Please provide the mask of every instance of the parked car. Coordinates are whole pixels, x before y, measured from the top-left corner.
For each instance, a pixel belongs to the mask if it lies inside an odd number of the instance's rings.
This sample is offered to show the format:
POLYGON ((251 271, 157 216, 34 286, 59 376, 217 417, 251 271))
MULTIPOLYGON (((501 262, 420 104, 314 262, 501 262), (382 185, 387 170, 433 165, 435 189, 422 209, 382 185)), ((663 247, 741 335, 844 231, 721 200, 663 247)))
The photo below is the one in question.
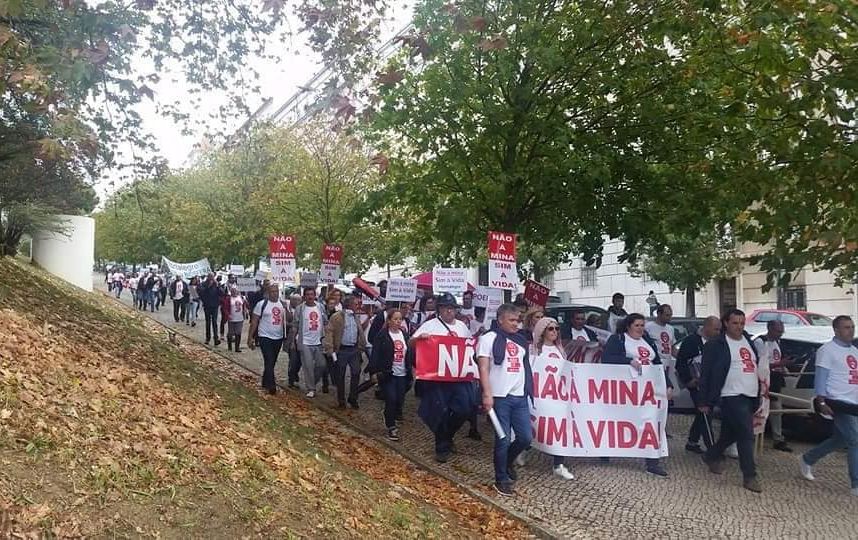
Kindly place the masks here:
POLYGON ((765 324, 772 320, 778 320, 782 322, 785 327, 796 326, 820 326, 831 327, 832 321, 830 317, 817 313, 795 310, 763 309, 756 309, 746 318, 746 324, 765 324))
POLYGON ((578 304, 557 304, 549 303, 546 309, 546 315, 556 319, 560 326, 561 339, 569 339, 571 335, 571 330, 572 312, 576 310, 584 310, 587 325, 602 329, 607 330, 608 313, 606 309, 597 306, 578 304))

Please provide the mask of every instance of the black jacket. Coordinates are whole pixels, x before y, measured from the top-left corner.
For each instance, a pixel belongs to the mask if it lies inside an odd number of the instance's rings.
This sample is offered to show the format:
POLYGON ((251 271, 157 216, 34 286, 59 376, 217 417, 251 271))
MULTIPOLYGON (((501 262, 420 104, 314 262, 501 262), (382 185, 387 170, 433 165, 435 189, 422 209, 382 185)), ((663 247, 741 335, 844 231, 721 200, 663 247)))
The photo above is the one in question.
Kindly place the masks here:
POLYGON ((676 369, 677 377, 683 385, 687 385, 694 378, 691 369, 691 363, 694 358, 702 354, 704 345, 702 337, 698 334, 692 334, 682 341, 677 355, 676 364, 676 369))
MULTIPOLYGON (((629 365, 630 359, 626 356, 625 345, 625 331, 624 333, 611 335, 606 344, 601 360, 603 364, 608 364, 629 365)), ((656 344, 646 333, 641 337, 652 349, 655 354, 652 363, 654 365, 662 365, 656 344)), ((672 383, 669 377, 665 375, 666 383, 668 388, 673 388, 672 383)))
POLYGON ((223 294, 218 282, 213 282, 210 286, 207 282, 203 282, 198 289, 199 296, 204 308, 214 309, 220 307, 221 298, 223 294))
POLYGON ((386 319, 386 311, 381 309, 374 317, 372 321, 367 335, 368 341, 370 343, 374 346, 376 338, 384 327, 386 319))
MULTIPOLYGON (((727 335, 723 334, 717 338, 709 341, 704 345, 701 371, 700 390, 700 404, 711 407, 716 405, 720 402, 722 390, 726 380, 731 364, 731 355, 729 346, 726 340, 727 335)), ((746 331, 742 333, 753 353, 755 366, 759 361, 759 355, 750 336, 746 331)))
MULTIPOLYGON (((181 280, 183 284, 181 303, 189 301, 190 291, 188 283, 181 280)), ((174 280, 170 283, 169 288, 169 295, 172 300, 175 295, 177 281, 174 280)))
MULTIPOLYGON (((389 332, 385 330, 378 332, 373 342, 372 351, 367 370, 371 374, 378 373, 390 375, 392 371, 393 360, 394 356, 394 347, 392 339, 389 332)), ((415 360, 415 347, 407 347, 405 358, 406 377, 410 380, 413 376, 413 367, 415 360)), ((403 332, 403 336, 406 343, 408 343, 410 337, 407 333, 403 332)))

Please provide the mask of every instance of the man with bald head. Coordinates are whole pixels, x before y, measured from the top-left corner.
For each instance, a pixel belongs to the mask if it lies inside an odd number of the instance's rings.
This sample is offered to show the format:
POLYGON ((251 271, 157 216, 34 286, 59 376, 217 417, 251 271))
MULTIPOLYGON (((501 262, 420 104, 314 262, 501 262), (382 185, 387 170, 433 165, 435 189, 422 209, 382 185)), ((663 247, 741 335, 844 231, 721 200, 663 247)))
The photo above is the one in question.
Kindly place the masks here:
MULTIPOLYGON (((710 316, 705 319, 703 324, 696 334, 691 335, 682 341, 677 355, 676 366, 677 376, 681 384, 687 388, 696 407, 699 405, 699 381, 703 347, 706 342, 717 337, 721 331, 721 322, 718 317, 710 316)), ((708 448, 713 444, 711 427, 706 416, 698 411, 692 424, 685 447, 687 451, 702 454, 703 450, 699 444, 700 438, 703 437, 704 445, 708 448)))

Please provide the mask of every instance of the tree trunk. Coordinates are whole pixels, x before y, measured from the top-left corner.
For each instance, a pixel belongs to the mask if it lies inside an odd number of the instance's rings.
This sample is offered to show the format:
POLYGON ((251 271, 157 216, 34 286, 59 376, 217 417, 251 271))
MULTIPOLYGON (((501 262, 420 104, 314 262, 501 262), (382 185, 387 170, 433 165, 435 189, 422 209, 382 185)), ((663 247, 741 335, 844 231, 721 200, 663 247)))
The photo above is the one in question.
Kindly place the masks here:
POLYGON ((695 298, 695 287, 688 287, 685 292, 686 308, 685 306, 686 317, 696 317, 695 298))

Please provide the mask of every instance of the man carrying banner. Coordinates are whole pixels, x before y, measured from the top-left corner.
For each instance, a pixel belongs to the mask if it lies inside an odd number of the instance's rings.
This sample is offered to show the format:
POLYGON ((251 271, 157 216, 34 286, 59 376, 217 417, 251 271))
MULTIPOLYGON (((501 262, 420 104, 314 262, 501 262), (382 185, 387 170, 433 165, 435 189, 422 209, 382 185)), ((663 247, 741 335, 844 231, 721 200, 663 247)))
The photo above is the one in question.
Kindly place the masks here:
POLYGON ((759 380, 757 370, 759 357, 749 335, 744 331, 745 315, 741 310, 733 309, 727 312, 725 333, 717 338, 706 343, 703 352, 700 386, 701 392, 701 405, 697 408, 704 414, 709 414, 716 405, 721 408, 721 430, 717 441, 702 457, 713 474, 722 474, 724 470, 724 450, 733 443, 737 443, 740 465, 743 475, 743 487, 758 494, 762 490, 757 476, 754 455, 753 417, 759 406, 759 380))
POLYGON ((477 352, 482 390, 482 407, 491 415, 496 415, 502 434, 496 432, 494 450, 495 490, 502 495, 514 496, 513 483, 517 478, 514 462, 518 455, 530 447, 532 436, 528 399, 532 399, 532 373, 528 352, 529 344, 518 330, 520 315, 519 309, 511 304, 503 304, 498 309, 496 326, 480 338, 477 352), (516 440, 510 442, 513 432, 516 440))
MULTIPOLYGON (((419 381, 421 400, 417 413, 434 434, 436 459, 440 463, 448 462, 452 450, 453 436, 472 414, 476 406, 476 396, 471 381, 451 382, 419 381)), ((457 302, 451 294, 445 293, 438 296, 436 303, 438 316, 423 323, 409 342, 409 347, 416 347, 416 342, 434 335, 470 338, 469 328, 457 318, 457 302)))
MULTIPOLYGON (((699 386, 700 380, 703 349, 706 343, 717 338, 721 332, 721 322, 718 317, 710 316, 705 319, 703 325, 697 333, 689 336, 683 340, 677 355, 676 370, 678 381, 687 388, 695 407, 702 406, 699 386)), ((700 447, 699 442, 702 437, 706 450, 713 445, 712 430, 708 416, 698 410, 690 429, 685 447, 687 451, 703 455, 704 450, 700 447)))

